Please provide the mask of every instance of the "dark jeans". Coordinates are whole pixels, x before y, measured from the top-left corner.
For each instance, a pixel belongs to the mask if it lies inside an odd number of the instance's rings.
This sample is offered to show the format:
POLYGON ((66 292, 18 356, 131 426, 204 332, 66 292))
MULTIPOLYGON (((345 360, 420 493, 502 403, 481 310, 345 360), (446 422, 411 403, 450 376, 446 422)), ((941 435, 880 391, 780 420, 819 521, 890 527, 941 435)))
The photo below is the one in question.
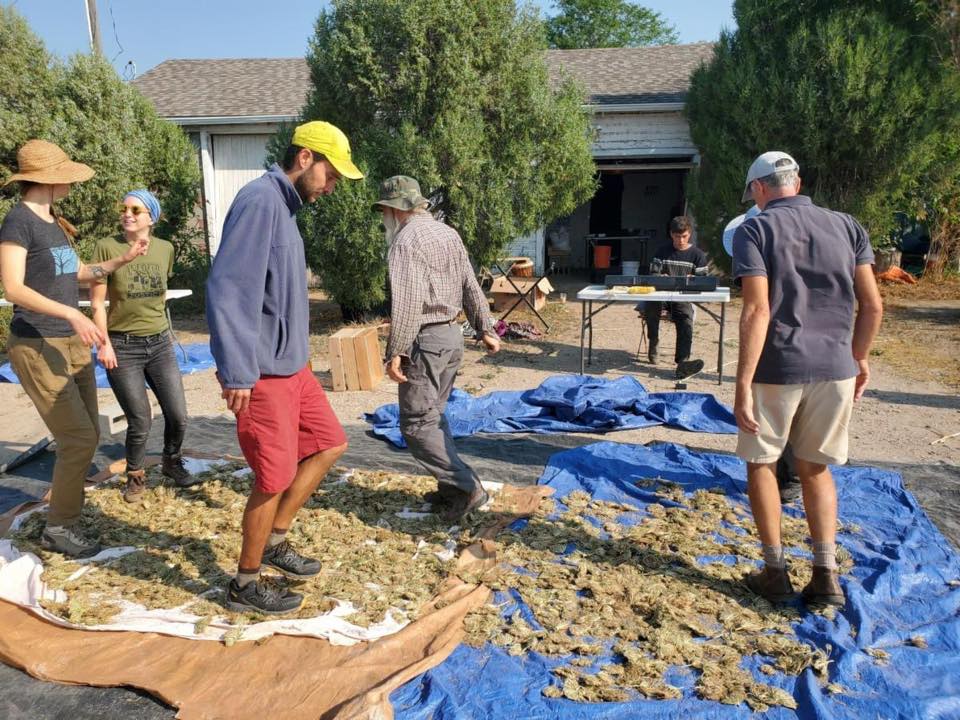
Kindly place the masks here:
POLYGON ((648 339, 651 346, 656 345, 659 339, 659 325, 662 306, 666 305, 670 313, 670 319, 675 323, 677 335, 675 362, 679 363, 690 359, 692 348, 694 311, 692 303, 676 302, 644 302, 644 312, 647 325, 648 339))
POLYGON ((152 420, 152 411, 145 384, 153 391, 160 405, 165 421, 163 456, 179 458, 187 423, 187 411, 182 381, 170 333, 163 333, 143 337, 110 332, 110 339, 117 358, 117 368, 108 371, 108 380, 120 405, 126 416, 128 426, 125 443, 128 469, 142 469, 147 440, 152 420))

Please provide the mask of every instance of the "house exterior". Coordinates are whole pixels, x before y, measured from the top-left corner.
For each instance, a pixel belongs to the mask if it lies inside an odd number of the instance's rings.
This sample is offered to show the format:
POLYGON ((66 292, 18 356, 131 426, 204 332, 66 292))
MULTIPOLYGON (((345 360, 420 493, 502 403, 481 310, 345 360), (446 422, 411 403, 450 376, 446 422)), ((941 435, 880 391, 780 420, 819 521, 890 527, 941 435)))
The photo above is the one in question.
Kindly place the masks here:
MULTIPOLYGON (((533 257, 539 272, 552 260, 576 268, 591 267, 593 244, 614 242, 613 263, 643 258, 664 238, 670 217, 685 210, 684 177, 700 160, 682 110, 692 71, 712 57, 712 43, 652 47, 547 51, 547 64, 554 81, 567 74, 579 81, 586 89, 596 135, 593 150, 600 182, 596 196, 563 221, 570 244, 569 252, 549 258, 545 229, 512 243, 509 253, 533 257)), ((159 114, 184 128, 198 147, 202 166, 205 219, 211 253, 216 253, 225 213, 240 187, 263 172, 268 141, 282 123, 295 120, 309 93, 309 71, 304 58, 280 59, 170 60, 163 62, 134 81, 135 86, 153 102, 159 114)))

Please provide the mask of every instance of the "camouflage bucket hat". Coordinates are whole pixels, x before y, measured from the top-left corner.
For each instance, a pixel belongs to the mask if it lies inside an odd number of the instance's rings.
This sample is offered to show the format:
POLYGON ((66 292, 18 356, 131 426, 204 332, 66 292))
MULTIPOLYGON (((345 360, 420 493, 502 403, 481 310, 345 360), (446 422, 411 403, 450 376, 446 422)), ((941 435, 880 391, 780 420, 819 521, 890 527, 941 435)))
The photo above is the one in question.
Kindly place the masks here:
POLYGON ((408 176, 397 175, 387 179, 380 184, 379 199, 373 205, 373 210, 378 210, 384 206, 406 211, 428 206, 429 202, 422 196, 419 184, 415 179, 408 176))

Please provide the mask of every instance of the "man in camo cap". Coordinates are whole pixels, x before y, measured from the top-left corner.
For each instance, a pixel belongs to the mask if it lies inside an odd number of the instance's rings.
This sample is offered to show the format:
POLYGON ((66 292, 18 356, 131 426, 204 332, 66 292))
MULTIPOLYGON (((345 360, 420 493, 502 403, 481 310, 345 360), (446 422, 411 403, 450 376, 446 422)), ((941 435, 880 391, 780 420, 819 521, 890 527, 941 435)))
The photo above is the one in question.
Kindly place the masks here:
POLYGON ((400 430, 412 454, 438 480, 438 491, 427 496, 434 504, 445 506, 443 518, 453 521, 480 507, 488 499, 475 472, 458 455, 443 412, 463 357, 463 335, 456 319, 462 309, 491 355, 501 347, 489 314, 487 301, 478 283, 461 238, 451 227, 434 219, 415 179, 405 176, 393 176, 382 183, 374 210, 381 211, 389 248, 388 261, 391 292, 391 326, 386 355, 388 375, 399 384, 400 430))

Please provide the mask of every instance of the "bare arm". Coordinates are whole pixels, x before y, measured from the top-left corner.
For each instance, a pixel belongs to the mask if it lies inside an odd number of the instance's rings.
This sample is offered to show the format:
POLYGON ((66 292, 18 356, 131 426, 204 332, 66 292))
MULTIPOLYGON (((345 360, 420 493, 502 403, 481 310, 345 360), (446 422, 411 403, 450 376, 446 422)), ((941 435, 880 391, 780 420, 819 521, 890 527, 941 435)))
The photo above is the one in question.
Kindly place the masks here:
POLYGON ((764 346, 770 319, 768 291, 768 279, 764 276, 747 276, 742 278, 743 306, 740 320, 739 355, 736 384, 735 413, 738 425, 742 431, 756 435, 759 431, 759 427, 754 418, 751 387, 758 362, 764 346))
POLYGON ((134 243, 127 252, 120 256, 90 265, 80 263, 77 275, 78 282, 87 283, 101 283, 111 274, 121 267, 147 252, 149 245, 149 239, 142 239, 134 243))
POLYGON ((863 395, 870 377, 868 358, 870 348, 879 330, 883 313, 883 307, 871 264, 857 265, 854 280, 854 290, 858 305, 852 342, 853 357, 859 363, 854 398, 857 402, 863 395))
POLYGON ((5 295, 8 300, 29 310, 68 321, 73 329, 88 346, 103 344, 105 337, 101 330, 77 309, 55 301, 24 285, 27 253, 27 249, 13 242, 0 242, 0 279, 3 283, 5 295))
POLYGON ((105 339, 98 351, 97 356, 100 363, 107 369, 113 369, 117 366, 116 357, 109 338, 108 330, 106 305, 107 287, 106 283, 94 283, 91 287, 91 305, 94 323, 103 334, 105 339))

